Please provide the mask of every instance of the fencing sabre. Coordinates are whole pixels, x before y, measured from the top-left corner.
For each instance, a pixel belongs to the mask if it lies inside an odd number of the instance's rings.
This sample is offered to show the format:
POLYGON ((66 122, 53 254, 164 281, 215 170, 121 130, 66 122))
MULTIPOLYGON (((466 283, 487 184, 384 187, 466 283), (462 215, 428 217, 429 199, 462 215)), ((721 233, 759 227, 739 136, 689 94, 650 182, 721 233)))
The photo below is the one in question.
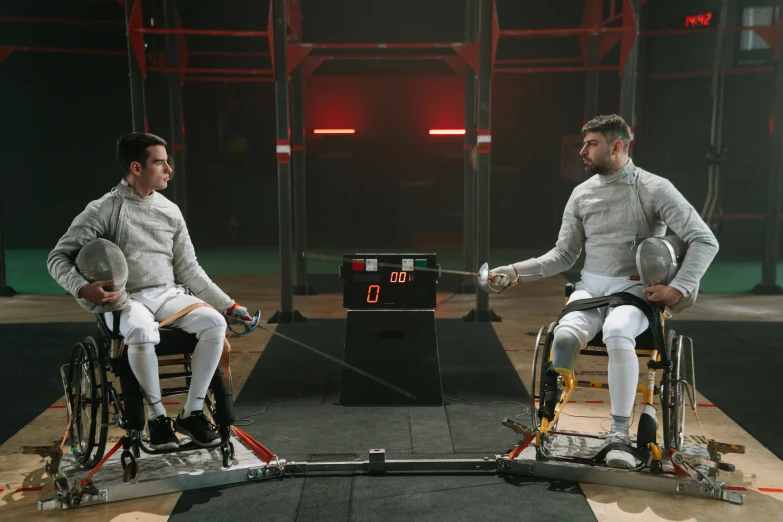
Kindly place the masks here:
POLYGON ((245 325, 244 331, 235 331, 229 324, 228 327, 233 333, 235 337, 243 336, 253 331, 258 327, 272 334, 304 348, 332 361, 373 381, 402 395, 415 401, 419 401, 416 396, 394 385, 352 365, 297 340, 270 329, 259 323, 261 313, 259 309, 255 314, 250 325, 245 325))
MULTIPOLYGON (((486 292, 491 293, 499 293, 500 290, 498 290, 489 285, 489 282, 497 276, 489 274, 488 264, 484 263, 477 272, 453 270, 449 270, 438 268, 420 267, 414 266, 413 271, 425 271, 462 275, 474 276, 478 278, 479 287, 486 292)), ((301 257, 332 261, 348 262, 352 261, 352 258, 325 255, 307 252, 303 252, 301 257)), ((391 268, 402 269, 402 265, 391 263, 378 262, 378 266, 391 268)))

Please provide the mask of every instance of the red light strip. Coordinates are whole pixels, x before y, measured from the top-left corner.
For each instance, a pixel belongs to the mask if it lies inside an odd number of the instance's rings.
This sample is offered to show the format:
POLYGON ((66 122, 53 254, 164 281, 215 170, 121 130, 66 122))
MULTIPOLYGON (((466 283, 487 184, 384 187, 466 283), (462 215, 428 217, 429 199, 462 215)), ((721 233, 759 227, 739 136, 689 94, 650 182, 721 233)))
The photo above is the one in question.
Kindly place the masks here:
POLYGON ((313 132, 315 134, 355 134, 355 129, 314 129, 313 132))
POLYGON ((466 133, 465 129, 430 129, 429 132, 430 135, 463 135, 466 133))

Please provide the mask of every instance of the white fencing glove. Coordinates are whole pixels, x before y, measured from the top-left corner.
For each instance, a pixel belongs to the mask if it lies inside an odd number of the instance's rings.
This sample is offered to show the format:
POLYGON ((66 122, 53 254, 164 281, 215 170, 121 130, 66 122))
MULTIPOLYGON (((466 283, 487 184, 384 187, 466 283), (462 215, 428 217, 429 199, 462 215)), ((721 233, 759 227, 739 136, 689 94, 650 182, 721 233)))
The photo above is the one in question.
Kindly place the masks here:
POLYGON ((488 280, 488 284, 501 292, 512 286, 518 285, 519 279, 519 275, 513 265, 505 265, 493 269, 489 272, 489 276, 495 276, 488 280))
POLYGON ((227 321, 231 324, 236 325, 243 325, 249 328, 252 326, 253 318, 250 316, 246 307, 242 306, 235 302, 227 311, 226 314, 227 321))

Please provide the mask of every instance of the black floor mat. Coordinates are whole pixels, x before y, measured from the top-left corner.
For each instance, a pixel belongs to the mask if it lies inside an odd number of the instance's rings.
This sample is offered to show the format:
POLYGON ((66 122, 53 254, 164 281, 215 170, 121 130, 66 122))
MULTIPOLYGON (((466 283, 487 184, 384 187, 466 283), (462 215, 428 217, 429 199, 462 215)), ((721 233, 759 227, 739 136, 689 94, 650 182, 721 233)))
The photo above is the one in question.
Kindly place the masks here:
POLYGON ((3 419, 0 425, 0 445, 38 416, 64 394, 59 371, 61 366, 68 363, 72 347, 78 342, 88 336, 96 334, 97 328, 95 322, 89 323, 56 323, 0 324, 0 350, 4 363, 0 367, 0 394, 5 397, 3 409, 3 419))
MULTIPOLYGON (((696 387, 701 393, 776 455, 783 460, 783 440, 780 435, 783 430, 783 417, 777 404, 778 391, 776 387, 779 369, 783 361, 783 323, 752 322, 674 321, 670 320, 666 324, 678 333, 693 338, 694 344, 696 387)), ((730 443, 743 444, 743 441, 720 441, 730 443)), ((685 421, 690 423, 694 416, 690 415, 685 421)))
MULTIPOLYGON (((501 425, 502 418, 527 412, 529 397, 491 326, 486 323, 467 323, 458 319, 444 319, 437 322, 442 377, 446 407, 349 407, 337 406, 341 369, 339 365, 278 337, 271 340, 235 403, 237 418, 258 413, 271 401, 295 397, 282 403, 271 404, 262 416, 252 417, 254 423, 246 429, 250 433, 281 441, 273 450, 282 453, 363 453, 374 447, 382 447, 390 451, 415 451, 419 442, 416 437, 420 425, 436 429, 445 443, 444 431, 450 431, 452 441, 441 447, 441 452, 464 451, 501 451, 516 442, 516 434, 501 425)), ((309 320, 303 324, 278 326, 279 331, 337 358, 342 358, 346 322, 342 320, 309 320)), ((429 429, 422 436, 428 449, 432 446, 429 429)))
MULTIPOLYGON (((527 413, 528 395, 490 324, 445 319, 437 321, 438 337, 445 406, 413 407, 345 407, 337 405, 341 368, 337 364, 278 337, 272 338, 236 401, 237 419, 251 415, 252 424, 243 428, 283 459, 338 460, 366 459, 371 448, 384 448, 389 458, 474 458, 502 453, 518 442, 518 436, 500 424, 503 418, 527 413), (269 402, 294 397, 284 402, 269 402)), ((235 505, 245 513, 259 512, 279 520, 480 520, 518 517, 523 511, 526 520, 596 520, 577 485, 560 484, 517 477, 482 475, 413 474, 388 476, 307 477, 287 479, 273 484, 255 484, 240 488, 184 493, 172 518, 184 515, 221 520, 236 517, 235 505), (208 506, 198 506, 202 494, 212 498, 208 506), (557 494, 561 489, 577 494, 557 494)), ((345 320, 309 320, 305 323, 278 326, 278 331, 341 359, 346 324, 345 320)), ((529 416, 520 415, 521 422, 529 422, 529 416)))

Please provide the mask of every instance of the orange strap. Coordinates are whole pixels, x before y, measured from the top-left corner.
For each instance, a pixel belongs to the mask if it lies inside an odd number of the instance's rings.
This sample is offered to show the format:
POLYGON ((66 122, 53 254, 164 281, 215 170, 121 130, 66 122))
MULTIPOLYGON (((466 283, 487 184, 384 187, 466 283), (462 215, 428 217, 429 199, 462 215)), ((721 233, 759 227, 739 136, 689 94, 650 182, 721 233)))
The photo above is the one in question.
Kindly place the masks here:
POLYGON ((67 439, 73 424, 73 417, 71 417, 66 428, 64 436, 60 445, 60 449, 61 451, 64 447, 65 443, 67 439))
POLYGON ((210 305, 204 302, 200 302, 191 305, 183 309, 171 316, 160 322, 159 323, 159 327, 162 327, 178 319, 192 311, 197 308, 202 307, 210 307, 210 305))

